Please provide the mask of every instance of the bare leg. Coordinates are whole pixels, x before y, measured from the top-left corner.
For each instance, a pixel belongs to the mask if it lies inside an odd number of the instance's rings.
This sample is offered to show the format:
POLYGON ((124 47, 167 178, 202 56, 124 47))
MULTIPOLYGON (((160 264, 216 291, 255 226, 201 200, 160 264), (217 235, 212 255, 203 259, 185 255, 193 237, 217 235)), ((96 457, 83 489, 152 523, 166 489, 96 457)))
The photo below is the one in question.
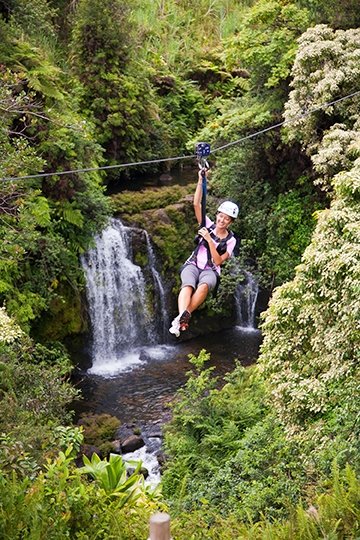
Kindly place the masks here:
POLYGON ((191 299, 193 292, 193 288, 190 286, 184 286, 180 291, 178 298, 178 302, 179 314, 183 313, 184 310, 188 309, 189 304, 190 306, 191 299))
POLYGON ((205 300, 208 294, 209 290, 209 288, 207 284, 203 283, 196 289, 194 293, 191 297, 190 302, 187 307, 183 308, 186 309, 191 313, 197 309, 205 300))

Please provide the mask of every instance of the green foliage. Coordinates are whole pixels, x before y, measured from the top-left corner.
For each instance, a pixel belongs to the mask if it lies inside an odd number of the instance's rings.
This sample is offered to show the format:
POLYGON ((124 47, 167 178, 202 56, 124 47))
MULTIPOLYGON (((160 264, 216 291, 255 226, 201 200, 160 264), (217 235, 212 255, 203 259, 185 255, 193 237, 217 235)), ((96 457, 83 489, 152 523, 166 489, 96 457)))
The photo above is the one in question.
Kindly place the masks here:
MULTIPOLYGON (((277 406, 270 411, 265 386, 257 370, 239 367, 228 377, 225 385, 221 390, 215 389, 216 381, 211 378, 211 369, 203 370, 202 363, 209 358, 203 350, 196 362, 197 369, 184 388, 180 390, 173 406, 173 418, 166 430, 165 443, 168 460, 163 477, 164 493, 171 501, 174 515, 193 511, 210 525, 213 521, 215 513, 227 517, 232 524, 236 515, 237 523, 258 522, 254 532, 270 526, 262 519, 282 519, 290 513, 290 522, 279 526, 280 520, 272 533, 281 535, 294 526, 296 530, 309 527, 309 523, 303 524, 307 514, 299 507, 297 517, 290 511, 302 497, 314 501, 313 483, 319 479, 326 484, 335 460, 345 466, 349 460, 358 469, 358 431, 356 423, 356 404, 358 398, 351 393, 356 389, 355 376, 352 389, 348 383, 341 393, 341 404, 347 403, 346 411, 339 405, 331 421, 310 429, 300 437, 287 434, 278 415, 277 406), (341 408, 344 413, 341 418, 337 415, 341 408)), ((347 477, 342 477, 343 487, 351 484, 350 493, 356 497, 354 487, 357 482, 354 472, 347 477)), ((353 515, 353 503, 347 501, 339 507, 340 522, 348 512, 353 515)), ((333 514, 326 526, 332 528, 336 526, 336 520, 333 514)), ((338 479, 335 466, 335 499, 337 495, 338 479)), ((350 518, 350 529, 356 528, 356 519, 350 518)), ((271 407, 277 397, 274 393, 271 397, 271 407)))
MULTIPOLYGON (((289 505, 296 504, 306 484, 306 476, 299 455, 299 445, 287 441, 282 429, 274 415, 269 414, 249 427, 237 443, 237 454, 229 457, 207 482, 206 487, 202 487, 206 499, 224 514, 234 512, 241 521, 258 521, 263 513, 270 519, 286 515, 289 505)), ((254 409, 258 404, 253 404, 254 409)))
POLYGON ((54 440, 60 450, 64 451, 62 452, 68 451, 68 455, 75 457, 79 454, 84 438, 83 434, 82 429, 78 427, 58 425, 54 430, 54 440))
MULTIPOLYGON (((0 498, 0 535, 10 540, 26 536, 30 538, 46 538, 50 540, 58 540, 66 538, 77 538, 81 539, 102 538, 143 539, 147 531, 150 513, 165 507, 156 501, 156 495, 141 484, 141 477, 134 474, 131 479, 135 478, 139 497, 133 497, 125 501, 120 496, 121 506, 118 497, 107 497, 103 488, 95 482, 89 482, 82 477, 82 472, 76 469, 70 449, 65 452, 60 452, 56 458, 47 462, 45 469, 32 482, 28 477, 22 480, 15 475, 0 474, 1 493, 0 498)), ((115 475, 121 457, 117 456, 116 460, 111 463, 111 471, 115 475)), ((128 480, 124 484, 131 491, 128 480)))
POLYGON ((136 488, 137 476, 141 467, 141 462, 138 463, 134 473, 127 477, 126 465, 121 456, 115 454, 111 454, 108 461, 103 461, 95 454, 93 454, 91 461, 85 456, 83 457, 84 463, 84 467, 80 468, 79 472, 85 474, 91 475, 96 481, 99 486, 104 490, 107 495, 111 495, 116 497, 118 501, 118 506, 121 508, 128 502, 136 500, 136 488))
MULTIPOLYGON (((97 173, 88 173, 80 177, 47 179, 40 188, 37 180, 14 183, 4 182, 0 191, 2 216, 0 231, 3 240, 0 250, 0 268, 1 272, 0 299, 7 301, 8 312, 16 317, 26 331, 44 310, 51 310, 52 302, 61 296, 69 283, 76 291, 83 287, 83 276, 78 260, 78 252, 87 248, 95 231, 106 222, 108 207, 99 184, 100 179, 97 173)), ((0 85, 1 105, 5 113, 2 117, 0 172, 4 177, 31 174, 43 170, 46 162, 55 168, 61 166, 61 161, 69 167, 72 162, 78 168, 90 155, 93 165, 100 156, 99 147, 92 141, 90 124, 82 124, 76 112, 76 100, 72 103, 74 111, 64 104, 66 92, 59 68, 51 64, 45 52, 27 42, 14 39, 8 27, 8 44, 5 57, 7 64, 17 66, 12 71, 6 67, 0 85), (37 138, 37 150, 32 148, 26 137, 37 138), (39 67, 43 75, 33 74, 39 67)))
MULTIPOLYGON (((9 0, 0 8, 7 20, 0 19, 0 176, 6 177, 72 169, 95 168, 100 164, 176 154, 204 139, 216 147, 281 121, 291 73, 293 89, 284 115, 288 123, 282 139, 273 131, 218 154, 209 203, 210 214, 221 197, 240 202, 240 216, 233 228, 241 238, 241 261, 256 267, 267 286, 291 279, 304 251, 293 281, 276 291, 263 326, 265 338, 261 358, 262 373, 237 367, 222 386, 203 365, 209 356, 203 351, 191 360, 195 371, 173 405, 174 415, 165 438, 169 459, 163 484, 175 512, 196 508, 196 513, 173 523, 178 538, 358 538, 359 481, 346 463, 359 470, 358 362, 359 266, 359 112, 356 98, 293 122, 295 115, 358 88, 359 30, 334 30, 323 25, 305 31, 310 19, 347 29, 359 19, 353 0, 347 0, 340 10, 324 0, 250 2, 246 9, 241 2, 200 0, 194 8, 188 1, 82 0, 71 6, 61 0, 9 0), (311 241, 313 213, 323 204, 310 184, 315 174, 315 183, 329 192, 330 209, 315 214, 318 219, 311 241), (293 506, 301 497, 314 506, 311 510, 293 506), (55 27, 61 13, 66 19, 66 30, 55 27), (332 466, 334 460, 344 468, 344 474, 332 466), (58 31, 64 43, 58 48, 58 31)), ((0 535, 6 538, 146 538, 149 512, 159 507, 157 496, 148 492, 136 474, 128 479, 120 456, 87 462, 83 471, 95 478, 91 483, 72 466, 82 438, 81 430, 67 426, 72 417, 66 408, 77 393, 68 385, 69 361, 62 347, 37 345, 24 335, 25 330, 56 339, 58 330, 80 331, 80 297, 84 282, 78 258, 107 220, 110 208, 101 188, 102 176, 97 171, 2 184, 0 192, 0 302, 6 301, 6 310, 0 308, 0 427, 2 431, 0 457, 0 535), (40 469, 59 447, 65 451, 40 469), (44 312, 53 315, 45 323, 44 312)), ((179 266, 192 247, 193 213, 186 189, 172 188, 162 194, 122 194, 113 200, 114 211, 146 228, 162 255, 164 273, 179 266)), ((224 275, 223 304, 239 277, 229 267, 224 275)))
POLYGON ((87 82, 91 82, 93 76, 99 74, 99 68, 109 72, 114 66, 124 68, 128 60, 131 47, 132 27, 129 17, 133 1, 122 2, 111 0, 107 2, 81 0, 78 4, 74 17, 72 53, 75 64, 82 68, 82 75, 87 82))
POLYGON ((120 455, 110 454, 108 461, 102 460, 94 453, 92 456, 91 462, 85 455, 83 458, 84 462, 84 466, 79 469, 79 474, 88 474, 94 479, 99 489, 105 493, 107 499, 115 502, 115 509, 121 509, 126 506, 144 505, 149 504, 151 500, 155 501, 160 499, 158 491, 149 489, 144 484, 144 480, 140 473, 142 462, 135 463, 136 466, 133 472, 129 475, 127 470, 127 466, 120 455))
POLYGON ((309 11, 310 15, 310 19, 313 24, 325 23, 334 28, 349 29, 359 27, 360 22, 358 5, 357 0, 343 0, 341 3, 341 9, 339 9, 339 4, 334 0, 297 0, 297 4, 309 11))
POLYGON ((301 188, 298 190, 292 190, 284 194, 280 194, 270 211, 267 223, 267 234, 266 245, 258 260, 262 268, 271 270, 273 274, 272 279, 273 286, 283 283, 293 277, 295 271, 295 267, 300 263, 302 254, 310 242, 315 223, 314 215, 317 205, 312 194, 304 192, 301 188))
MULTIPOLYGON (((176 508, 190 507, 195 508, 202 504, 210 504, 230 512, 236 504, 236 500, 229 491, 227 481, 233 486, 235 473, 226 465, 235 460, 240 448, 250 446, 249 442, 243 443, 242 438, 260 419, 265 410, 262 382, 255 377, 252 369, 246 370, 239 365, 234 371, 226 377, 226 384, 221 390, 217 389, 217 381, 211 375, 213 368, 203 369, 203 365, 210 357, 203 350, 197 359, 190 355, 190 360, 196 368, 189 378, 186 384, 179 392, 173 406, 173 417, 166 429, 165 440, 165 448, 171 459, 166 468, 163 477, 164 493, 172 499, 176 508), (223 493, 218 496, 221 491, 221 486, 226 486, 223 493)), ((252 470, 259 473, 254 460, 252 470)), ((259 452, 263 445, 263 439, 259 444, 259 452)))
POLYGON ((56 38, 56 28, 54 27, 53 20, 57 13, 55 9, 45 0, 13 0, 10 12, 11 15, 10 20, 13 26, 23 32, 30 36, 32 40, 44 43, 54 41, 56 38), (41 30, 39 33, 39 27, 41 30))
POLYGON ((291 508, 289 518, 285 520, 267 520, 263 516, 257 523, 245 524, 234 515, 224 517, 220 514, 215 514, 205 506, 199 511, 180 515, 172 522, 172 529, 173 535, 180 540, 191 538, 195 540, 216 540, 220 538, 224 540, 289 540, 316 540, 320 538, 332 538, 340 540, 351 539, 355 540, 359 533, 359 480, 351 469, 351 468, 347 467, 340 472, 334 467, 325 492, 318 491, 308 507, 303 503, 291 508))
MULTIPOLYGON (((12 126, 12 115, 16 115, 20 118, 25 119, 24 114, 31 114, 36 108, 34 101, 35 97, 33 92, 26 93, 22 86, 23 80, 22 75, 13 72, 4 66, 1 71, 0 86, 0 110, 2 111, 1 118, 0 143, 1 154, 0 165, 0 173, 2 177, 11 176, 18 174, 34 173, 43 168, 44 161, 30 145, 28 141, 24 138, 9 137, 8 134, 12 126)), ((3 54, 8 53, 9 49, 5 47, 6 43, 9 38, 6 27, 2 25, 0 19, 0 29, 4 32, 2 36, 4 49, 3 54)), ((1 187, 10 197, 15 190, 15 186, 11 185, 5 185, 1 187)), ((11 206, 15 206, 13 202, 11 206)))
POLYGON ((147 61, 153 65, 158 70, 167 65, 176 72, 180 72, 190 64, 196 65, 211 48, 216 47, 221 40, 233 31, 237 31, 240 17, 243 8, 251 2, 246 1, 240 2, 233 0, 221 1, 201 0, 196 4, 196 9, 186 0, 169 0, 165 2, 161 0, 145 0, 141 5, 141 9, 135 10, 134 15, 144 46, 142 53, 147 61))
MULTIPOLYGON (((207 103, 207 96, 200 91, 194 80, 188 80, 172 75, 165 75, 161 76, 157 73, 152 79, 152 83, 159 96, 159 105, 163 122, 163 133, 169 140, 170 149, 174 148, 176 155, 185 151, 189 138, 193 137, 200 126, 204 125, 208 115, 212 110, 211 104, 207 103)), ((188 77, 194 78, 194 74, 188 74, 188 77)))
POLYGON ((0 457, 0 467, 1 471, 16 472, 19 477, 27 478, 25 477, 33 478, 39 470, 39 466, 34 458, 29 452, 25 450, 24 445, 21 441, 17 440, 11 435, 6 435, 4 432, 0 437, 1 444, 0 457))
MULTIPOLYGON (((44 48, 35 45, 30 41, 18 37, 18 32, 16 28, 10 27, 9 33, 10 37, 8 46, 4 50, 4 57, 5 65, 21 76, 22 89, 27 94, 27 84, 31 95, 31 91, 39 92, 40 95, 63 102, 64 100, 62 85, 62 70, 52 62, 49 52, 44 48)), ((35 108, 39 114, 38 119, 42 118, 41 103, 36 103, 35 108)), ((28 111, 15 111, 15 113, 28 111)), ((37 119, 35 114, 33 120, 37 119)), ((15 91, 19 91, 18 87, 15 91)))
POLYGON ((147 158, 154 151, 160 148, 160 134, 161 122, 159 121, 158 110, 146 71, 138 69, 137 65, 131 63, 131 51, 134 44, 134 26, 128 17, 135 2, 129 0, 125 3, 115 0, 109 2, 82 0, 77 7, 74 18, 71 47, 74 70, 84 84, 82 99, 83 106, 95 120, 98 141, 106 148, 109 160, 122 161, 147 158))
POLYGON ((293 3, 289 1, 283 2, 260 0, 253 5, 243 17, 241 30, 229 39, 226 51, 227 61, 233 65, 240 65, 249 70, 252 87, 261 91, 264 88, 276 88, 287 79, 294 61, 296 49, 296 38, 307 28, 308 22, 307 10, 301 10, 293 3))
POLYGON ((6 455, 6 448, 19 446, 21 452, 13 454, 13 459, 5 465, 6 457, 2 457, 4 466, 12 468, 24 468, 23 462, 35 460, 41 464, 44 454, 58 448, 61 438, 59 433, 55 438, 53 430, 54 426, 68 423, 73 415, 66 408, 77 395, 77 391, 66 381, 71 368, 69 359, 63 347, 59 346, 50 348, 34 343, 23 333, 16 341, 0 344, 1 384, 0 388, 1 398, 0 405, 1 413, 0 432, 8 434, 9 438, 3 448, 6 455))

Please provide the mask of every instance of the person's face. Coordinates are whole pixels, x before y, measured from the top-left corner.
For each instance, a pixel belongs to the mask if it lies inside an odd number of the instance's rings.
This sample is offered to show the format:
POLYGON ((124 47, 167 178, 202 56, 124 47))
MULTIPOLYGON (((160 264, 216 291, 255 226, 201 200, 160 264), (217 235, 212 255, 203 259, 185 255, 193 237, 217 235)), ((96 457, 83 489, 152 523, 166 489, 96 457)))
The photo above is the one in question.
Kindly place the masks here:
POLYGON ((216 222, 218 226, 227 228, 232 222, 233 220, 233 218, 232 218, 226 214, 221 212, 218 212, 216 222))

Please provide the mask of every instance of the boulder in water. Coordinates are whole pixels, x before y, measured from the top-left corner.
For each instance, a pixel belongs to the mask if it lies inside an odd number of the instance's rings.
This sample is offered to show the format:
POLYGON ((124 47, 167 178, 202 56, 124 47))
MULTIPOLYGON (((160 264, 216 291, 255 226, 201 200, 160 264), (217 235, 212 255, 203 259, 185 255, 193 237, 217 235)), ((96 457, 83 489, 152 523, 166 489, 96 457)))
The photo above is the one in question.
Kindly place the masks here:
POLYGON ((145 443, 142 437, 137 435, 131 435, 125 439, 121 444, 121 450, 123 454, 130 453, 128 452, 133 452, 138 449, 144 447, 145 443))
POLYGON ((164 185, 169 184, 173 181, 173 177, 169 174, 167 173, 163 173, 165 174, 161 174, 160 179, 160 184, 164 185))

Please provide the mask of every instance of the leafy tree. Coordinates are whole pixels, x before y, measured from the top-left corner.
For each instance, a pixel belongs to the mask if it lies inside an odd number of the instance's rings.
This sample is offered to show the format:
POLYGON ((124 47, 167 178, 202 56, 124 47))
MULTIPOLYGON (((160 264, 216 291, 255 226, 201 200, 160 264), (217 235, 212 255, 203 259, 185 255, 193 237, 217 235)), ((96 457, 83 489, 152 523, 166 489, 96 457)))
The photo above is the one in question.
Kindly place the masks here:
POLYGON ((118 0, 97 1, 81 0, 77 8, 74 19, 71 47, 72 51, 72 63, 75 71, 84 85, 82 102, 91 116, 95 118, 98 139, 106 149, 108 158, 113 161, 140 160, 161 149, 160 123, 156 101, 146 73, 132 59, 132 52, 135 28, 130 18, 133 1, 129 0, 125 3, 118 0))
MULTIPOLYGON (((13 182, 3 179, 0 191, 1 213, 0 231, 2 236, 0 265, 2 269, 0 289, 0 298, 7 301, 8 312, 15 315, 26 330, 32 323, 44 310, 48 310, 55 299, 64 300, 64 292, 69 284, 78 292, 83 285, 83 277, 77 254, 88 247, 94 232, 106 222, 108 209, 100 184, 100 177, 96 172, 64 177, 49 177, 41 183, 30 178, 13 182)), ((0 171, 3 178, 33 174, 45 169, 70 168, 81 168, 84 164, 96 166, 101 158, 101 150, 92 137, 90 123, 83 123, 77 111, 77 99, 65 106, 67 91, 61 70, 51 63, 44 50, 16 37, 18 31, 16 26, 2 24, 0 29, 4 37, 2 44, 4 63, 0 88, 0 105, 3 111, 0 140, 1 150, 0 171)))
POLYGON ((358 281, 360 261, 358 247, 359 221, 359 159, 351 171, 340 173, 333 179, 336 198, 329 209, 318 214, 318 222, 311 243, 304 253, 302 264, 297 270, 294 281, 275 291, 264 325, 265 338, 261 360, 265 374, 271 388, 273 403, 278 410, 279 416, 289 430, 303 429, 314 422, 320 426, 322 417, 338 408, 345 395, 350 409, 352 401, 359 398, 350 391, 358 376, 358 322, 359 308, 358 281))
POLYGON ((324 23, 336 29, 346 29, 359 27, 360 22, 358 4, 357 0, 342 0, 341 5, 340 5, 334 0, 297 0, 297 4, 309 10, 311 21, 315 24, 324 23))
POLYGON ((53 23, 54 18, 57 14, 57 10, 46 0, 12 0, 8 6, 9 20, 14 27, 17 28, 31 38, 34 43, 45 43, 49 46, 56 38, 56 29, 53 23))

